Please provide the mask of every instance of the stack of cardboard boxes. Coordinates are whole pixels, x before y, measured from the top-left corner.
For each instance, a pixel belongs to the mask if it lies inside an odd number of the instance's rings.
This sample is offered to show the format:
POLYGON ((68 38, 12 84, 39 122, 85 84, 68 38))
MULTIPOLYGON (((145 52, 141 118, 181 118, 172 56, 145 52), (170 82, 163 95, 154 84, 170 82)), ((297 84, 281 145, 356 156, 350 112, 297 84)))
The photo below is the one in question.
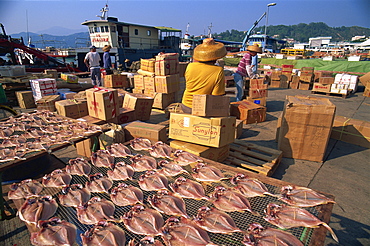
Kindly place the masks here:
POLYGON ((289 85, 292 79, 293 74, 292 73, 294 65, 284 64, 283 63, 282 68, 281 75, 279 76, 280 78, 280 83, 279 87, 282 88, 289 88, 289 85))
POLYGON ((280 70, 272 70, 267 73, 267 74, 270 78, 270 87, 272 87, 279 88, 280 86, 280 77, 282 73, 280 70))
POLYGON ((299 85, 298 89, 303 90, 311 90, 313 84, 314 76, 314 67, 302 67, 300 71, 299 79, 300 79, 299 85))
POLYGON ((334 81, 334 84, 331 85, 331 89, 330 92, 332 93, 347 94, 351 92, 352 93, 356 92, 357 90, 358 80, 358 76, 347 74, 336 74, 334 81))
POLYGON ((126 74, 112 74, 108 75, 104 75, 104 85, 105 87, 114 88, 125 88, 130 87, 129 85, 129 81, 126 74))

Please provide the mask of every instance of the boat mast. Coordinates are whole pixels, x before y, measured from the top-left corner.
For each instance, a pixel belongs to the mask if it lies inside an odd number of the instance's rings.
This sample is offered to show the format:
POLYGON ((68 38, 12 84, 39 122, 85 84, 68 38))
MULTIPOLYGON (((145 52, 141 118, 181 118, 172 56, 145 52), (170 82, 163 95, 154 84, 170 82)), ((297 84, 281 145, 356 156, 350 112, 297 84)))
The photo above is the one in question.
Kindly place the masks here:
POLYGON ((108 10, 109 12, 108 4, 108 0, 104 8, 103 8, 99 11, 102 13, 101 16, 97 15, 98 18, 99 16, 101 20, 106 20, 108 16, 108 10))
POLYGON ((211 30, 213 26, 211 22, 210 26, 208 26, 208 37, 211 38, 212 38, 212 35, 211 30))

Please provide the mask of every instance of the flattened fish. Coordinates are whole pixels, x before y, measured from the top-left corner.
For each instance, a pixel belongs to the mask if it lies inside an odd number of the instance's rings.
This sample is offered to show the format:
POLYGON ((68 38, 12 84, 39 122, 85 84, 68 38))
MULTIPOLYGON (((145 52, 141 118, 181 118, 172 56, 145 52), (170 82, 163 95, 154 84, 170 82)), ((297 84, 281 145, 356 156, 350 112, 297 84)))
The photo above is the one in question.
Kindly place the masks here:
POLYGON ((124 183, 120 183, 117 187, 115 187, 111 190, 110 197, 114 204, 121 206, 134 205, 138 203, 143 203, 143 192, 138 188, 130 185, 130 186, 124 183))
POLYGON ((162 238, 166 244, 166 245, 177 246, 189 245, 196 246, 216 246, 210 240, 208 233, 199 227, 193 222, 187 218, 181 217, 181 220, 175 217, 170 217, 166 222, 162 229, 162 238))
POLYGON ((288 205, 280 205, 282 206, 276 204, 270 203, 265 211, 266 215, 264 219, 274 225, 282 229, 286 229, 294 227, 300 227, 300 226, 312 228, 318 227, 319 225, 323 225, 327 229, 328 229, 332 236, 334 240, 338 242, 338 239, 333 230, 324 222, 323 222, 313 215, 306 210, 301 208, 286 206, 288 205))
POLYGON ((134 205, 129 212, 125 213, 125 215, 121 218, 127 229, 133 233, 141 235, 157 236, 161 234, 160 228, 165 224, 163 218, 159 212, 153 209, 147 208, 141 205, 134 205))
POLYGON ((177 216, 183 216, 187 218, 189 218, 189 217, 186 212, 186 207, 185 203, 181 197, 176 195, 173 193, 166 190, 162 190, 157 192, 157 194, 153 195, 150 197, 148 197, 148 201, 152 207, 159 211, 160 212, 168 215, 177 216))
POLYGON ((226 189, 225 187, 219 186, 218 186, 210 196, 212 201, 216 208, 226 212, 240 211, 238 212, 248 211, 255 215, 259 215, 258 213, 253 211, 249 202, 245 196, 238 192, 232 189, 226 189))
POLYGON ((71 180, 72 180, 72 176, 68 173, 60 169, 56 169, 51 173, 44 176, 42 180, 42 184, 46 187, 63 187, 70 184, 71 180))
POLYGON ((151 245, 156 246, 164 246, 159 240, 155 240, 155 238, 150 236, 146 236, 140 240, 137 244, 135 239, 130 240, 128 246, 147 246, 151 245))
POLYGON ((115 143, 107 147, 108 152, 109 151, 112 156, 117 157, 124 157, 131 156, 131 154, 132 154, 130 149, 121 143, 115 143))
POLYGON ((134 174, 134 170, 132 166, 127 164, 124 162, 118 162, 113 166, 113 170, 108 170, 107 173, 108 177, 112 180, 121 180, 132 179, 132 178, 134 174))
POLYGON ((117 220, 113 218, 114 210, 115 212, 115 207, 113 203, 103 198, 97 197, 92 197, 87 203, 82 206, 78 206, 76 210, 77 210, 77 217, 80 222, 84 224, 90 225, 95 224, 102 220, 112 221, 116 221, 117 220))
POLYGON ((75 242, 77 233, 77 229, 75 225, 69 222, 62 220, 58 217, 54 217, 49 220, 38 221, 38 227, 41 228, 38 232, 32 232, 30 240, 32 245, 41 246, 66 246, 73 245, 75 242))
POLYGON ((324 204, 331 203, 335 203, 335 201, 311 189, 303 187, 293 186, 287 185, 289 186, 283 186, 281 190, 281 196, 279 199, 283 201, 292 206, 305 207, 311 207, 324 204))
POLYGON ((236 174, 231 180, 232 184, 236 185, 236 189, 240 191, 244 196, 249 197, 253 197, 266 195, 275 196, 275 195, 269 192, 267 188, 262 182, 257 179, 255 179, 247 177, 243 174, 236 174))
POLYGON ((98 150, 98 151, 93 153, 91 156, 91 163, 96 166, 99 167, 104 167, 108 168, 112 165, 114 164, 114 158, 110 153, 108 150, 98 150))
POLYGON ((89 180, 90 181, 86 182, 86 188, 91 192, 98 192, 98 193, 102 192, 109 193, 109 191, 108 191, 113 185, 113 181, 106 177, 101 173, 97 173, 95 174, 89 175, 89 180))
POLYGON ((154 143, 149 150, 150 155, 156 158, 171 158, 172 150, 172 148, 168 145, 162 142, 163 141, 159 141, 155 143, 154 143))
POLYGON ((24 180, 19 183, 15 183, 10 186, 10 190, 8 193, 8 198, 11 199, 16 199, 27 198, 32 196, 39 195, 43 189, 43 185, 39 182, 37 180, 27 179, 25 180, 24 180))
POLYGON ((188 173, 188 172, 175 162, 166 160, 162 160, 158 162, 158 166, 162 167, 161 168, 161 169, 157 172, 166 176, 174 176, 178 175, 182 173, 188 173))
POLYGON ((130 145, 134 150, 138 151, 147 150, 151 149, 152 144, 150 140, 145 138, 139 137, 132 140, 130 140, 130 145))
POLYGON ((203 186, 197 182, 189 179, 187 179, 181 176, 181 177, 177 178, 173 184, 170 184, 170 189, 171 187, 172 191, 184 198, 189 198, 198 200, 202 199, 209 200, 209 197, 206 196, 205 193, 203 186))
POLYGON ((138 183, 141 189, 147 191, 156 191, 164 189, 168 189, 168 182, 167 178, 163 175, 158 173, 154 170, 150 171, 145 172, 145 174, 141 175, 138 180, 138 183))
POLYGON ((89 175, 91 171, 91 167, 87 160, 86 160, 82 158, 77 158, 73 159, 70 159, 66 167, 66 171, 71 174, 74 175, 84 176, 83 175, 87 176, 89 175))
POLYGON ((236 225, 234 221, 231 217, 230 215, 215 208, 204 207, 200 207, 202 208, 199 208, 198 213, 196 216, 193 220, 198 226, 205 230, 209 232, 215 233, 230 234, 236 232, 243 232, 243 231, 236 227, 236 225))
POLYGON ((293 235, 291 233, 281 230, 268 227, 264 228, 258 223, 252 223, 249 227, 245 236, 242 242, 243 244, 248 246, 263 245, 270 246, 268 245, 275 246, 303 246, 303 243, 293 235))
POLYGON ((139 154, 131 158, 132 165, 133 169, 137 172, 147 171, 149 170, 153 170, 157 168, 157 163, 156 159, 150 156, 148 156, 139 154))
POLYGON ((193 171, 192 175, 197 181, 204 182, 219 182, 224 179, 226 179, 223 174, 220 170, 214 167, 208 165, 204 163, 197 163, 195 167, 191 170, 193 171))
POLYGON ((83 234, 80 234, 82 241, 83 246, 97 246, 95 245, 104 246, 125 246, 126 240, 126 236, 124 230, 118 226, 112 223, 105 221, 99 221, 94 227, 90 229, 83 234))
POLYGON ((184 166, 194 163, 201 162, 203 162, 203 160, 198 156, 194 154, 190 153, 186 151, 180 150, 176 150, 173 155, 174 155, 174 161, 176 161, 179 165, 184 166))
POLYGON ((53 196, 44 196, 40 197, 33 197, 27 198, 18 212, 19 218, 23 221, 30 223, 36 224, 40 220, 46 220, 53 216, 57 210, 58 206, 57 202, 51 197, 53 196))
POLYGON ((65 206, 69 207, 73 207, 82 206, 89 201, 91 195, 90 191, 83 187, 83 185, 79 184, 73 184, 67 186, 63 188, 61 192, 62 194, 58 196, 60 203, 65 206))

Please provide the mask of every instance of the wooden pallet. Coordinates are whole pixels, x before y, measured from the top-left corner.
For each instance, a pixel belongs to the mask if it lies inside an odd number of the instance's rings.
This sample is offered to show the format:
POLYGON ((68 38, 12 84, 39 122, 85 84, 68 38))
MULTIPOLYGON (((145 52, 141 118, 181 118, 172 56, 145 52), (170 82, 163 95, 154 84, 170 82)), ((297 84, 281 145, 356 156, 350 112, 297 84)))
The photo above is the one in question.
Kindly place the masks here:
POLYGON ((230 149, 229 156, 223 163, 240 167, 247 169, 250 171, 256 172, 267 176, 271 176, 278 166, 282 158, 282 151, 266 147, 261 146, 244 141, 240 140, 235 140, 235 142, 230 145, 230 149))
POLYGON ((346 94, 341 93, 327 92, 315 91, 311 91, 311 94, 320 94, 328 96, 332 96, 335 97, 333 96, 339 97, 337 96, 344 98, 344 99, 348 96, 349 96, 351 92, 348 89, 346 94))

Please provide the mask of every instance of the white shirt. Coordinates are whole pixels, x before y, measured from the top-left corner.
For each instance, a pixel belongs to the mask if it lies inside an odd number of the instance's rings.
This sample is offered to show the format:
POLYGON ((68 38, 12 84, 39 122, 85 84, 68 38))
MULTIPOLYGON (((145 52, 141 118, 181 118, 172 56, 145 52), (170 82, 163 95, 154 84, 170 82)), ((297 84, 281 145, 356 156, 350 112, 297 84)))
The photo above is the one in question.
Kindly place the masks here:
POLYGON ((100 67, 100 63, 101 59, 99 53, 97 52, 88 52, 85 57, 85 60, 88 60, 89 63, 91 68, 96 67, 100 67))

